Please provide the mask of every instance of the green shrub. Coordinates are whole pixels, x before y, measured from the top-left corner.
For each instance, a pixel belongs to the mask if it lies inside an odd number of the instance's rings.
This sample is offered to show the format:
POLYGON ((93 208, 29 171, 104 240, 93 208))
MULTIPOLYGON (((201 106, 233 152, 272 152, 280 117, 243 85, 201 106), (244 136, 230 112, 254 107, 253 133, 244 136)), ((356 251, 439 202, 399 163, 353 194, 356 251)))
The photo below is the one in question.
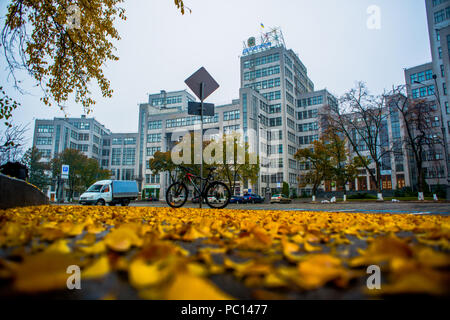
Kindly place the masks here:
POLYGON ((354 194, 347 197, 349 199, 377 199, 377 197, 373 195, 366 193, 356 193, 358 194, 354 194))

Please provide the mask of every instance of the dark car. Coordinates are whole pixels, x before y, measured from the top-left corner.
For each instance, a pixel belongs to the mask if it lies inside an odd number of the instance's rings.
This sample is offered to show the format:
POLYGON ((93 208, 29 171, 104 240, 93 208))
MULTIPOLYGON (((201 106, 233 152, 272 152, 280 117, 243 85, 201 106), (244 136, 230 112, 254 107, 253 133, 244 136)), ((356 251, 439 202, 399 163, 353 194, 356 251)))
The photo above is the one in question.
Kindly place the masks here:
POLYGON ((237 203, 241 204, 244 203, 244 200, 242 196, 232 196, 230 199, 229 203, 237 203))
POLYGON ((244 201, 242 202, 247 203, 262 203, 264 202, 264 198, 256 194, 245 194, 243 198, 244 201))
POLYGON ((155 201, 159 201, 159 199, 151 195, 149 195, 146 199, 146 201, 152 202, 155 201))
MULTIPOLYGON (((200 197, 196 196, 192 198, 191 201, 193 203, 199 203, 199 198, 200 197)), ((206 203, 206 201, 207 200, 203 199, 203 203, 206 203)))

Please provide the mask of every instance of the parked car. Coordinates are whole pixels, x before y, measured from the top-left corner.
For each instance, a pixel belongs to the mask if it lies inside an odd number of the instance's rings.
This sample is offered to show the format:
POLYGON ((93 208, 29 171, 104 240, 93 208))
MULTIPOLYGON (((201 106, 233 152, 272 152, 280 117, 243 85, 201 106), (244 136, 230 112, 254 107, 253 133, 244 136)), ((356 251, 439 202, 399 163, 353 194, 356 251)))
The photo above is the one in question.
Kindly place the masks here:
MULTIPOLYGON (((200 197, 196 196, 192 198, 191 201, 193 203, 199 203, 199 198, 200 197)), ((206 201, 207 200, 203 199, 203 203, 206 203, 206 201)))
POLYGON ((276 194, 271 197, 270 203, 280 203, 284 202, 287 203, 291 203, 291 199, 285 195, 281 194, 276 194))
POLYGON ((158 198, 151 195, 150 195, 144 200, 151 202, 155 201, 159 201, 159 200, 158 198))
POLYGON ((230 199, 229 203, 237 203, 241 204, 244 203, 244 198, 241 196, 232 196, 230 199))
POLYGON ((127 206, 131 200, 137 199, 138 195, 138 189, 136 181, 101 180, 95 183, 87 189, 87 191, 80 196, 79 204, 88 204, 103 205, 108 204, 113 206, 117 204, 121 204, 123 206, 127 206))
POLYGON ((264 198, 256 194, 245 194, 243 198, 243 203, 262 203, 264 202, 264 198))

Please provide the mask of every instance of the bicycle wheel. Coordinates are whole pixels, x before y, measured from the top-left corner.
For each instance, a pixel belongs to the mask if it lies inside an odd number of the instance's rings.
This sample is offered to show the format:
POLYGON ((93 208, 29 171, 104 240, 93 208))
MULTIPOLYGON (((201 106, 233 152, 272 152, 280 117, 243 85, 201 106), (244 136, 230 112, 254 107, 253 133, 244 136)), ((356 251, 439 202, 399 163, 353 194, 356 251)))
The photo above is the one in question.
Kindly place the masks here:
POLYGON ((231 198, 231 193, 227 185, 221 182, 216 182, 211 183, 206 190, 206 202, 209 207, 219 209, 225 208, 228 204, 231 198))
POLYGON ((172 184, 171 184, 167 190, 166 195, 166 201, 170 207, 175 208, 179 208, 183 206, 187 200, 188 191, 186 186, 184 183, 176 182, 172 184))

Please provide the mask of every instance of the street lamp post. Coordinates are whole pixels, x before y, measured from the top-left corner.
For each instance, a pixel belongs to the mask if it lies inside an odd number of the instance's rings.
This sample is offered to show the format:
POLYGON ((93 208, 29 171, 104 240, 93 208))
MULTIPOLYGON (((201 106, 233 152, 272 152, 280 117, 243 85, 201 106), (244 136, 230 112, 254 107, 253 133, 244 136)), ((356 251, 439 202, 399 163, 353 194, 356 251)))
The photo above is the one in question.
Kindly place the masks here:
MULTIPOLYGON (((446 165, 446 176, 447 180, 446 193, 446 200, 450 200, 450 193, 449 166, 448 151, 448 147, 446 133, 444 124, 442 107, 439 92, 439 88, 437 82, 437 76, 433 73, 433 77, 435 85, 435 89, 433 92, 436 98, 437 102, 439 106, 441 123, 441 129, 443 138, 444 150, 445 155, 444 158, 446 165)), ((426 86, 422 82, 415 80, 414 83, 419 84, 426 86)))

